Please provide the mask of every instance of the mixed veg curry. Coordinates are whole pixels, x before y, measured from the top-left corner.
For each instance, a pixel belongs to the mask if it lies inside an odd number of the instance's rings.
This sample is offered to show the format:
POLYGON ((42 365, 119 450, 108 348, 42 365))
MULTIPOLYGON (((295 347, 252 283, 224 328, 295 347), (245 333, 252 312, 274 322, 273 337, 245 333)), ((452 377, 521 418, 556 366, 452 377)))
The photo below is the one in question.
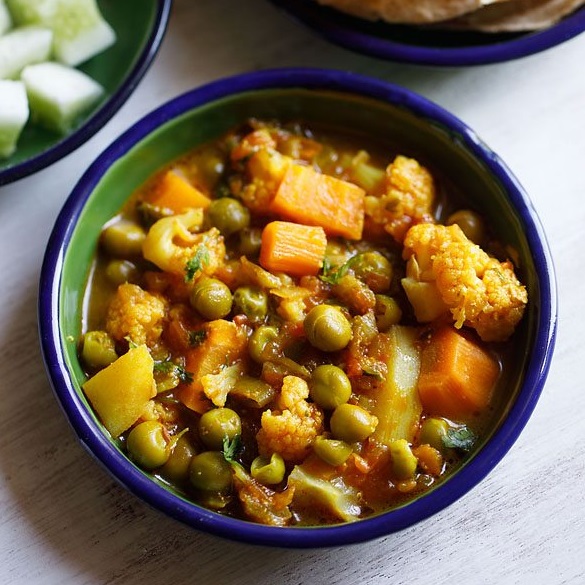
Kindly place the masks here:
POLYGON ((226 515, 275 526, 319 525, 353 521, 397 506, 437 485, 464 461, 479 439, 498 396, 507 391, 501 381, 507 347, 527 305, 527 293, 484 219, 452 196, 435 174, 411 157, 364 149, 361 140, 302 125, 250 120, 213 143, 202 145, 152 176, 103 229, 87 289, 80 357, 89 378, 82 388, 103 425, 133 462, 197 503, 226 515))

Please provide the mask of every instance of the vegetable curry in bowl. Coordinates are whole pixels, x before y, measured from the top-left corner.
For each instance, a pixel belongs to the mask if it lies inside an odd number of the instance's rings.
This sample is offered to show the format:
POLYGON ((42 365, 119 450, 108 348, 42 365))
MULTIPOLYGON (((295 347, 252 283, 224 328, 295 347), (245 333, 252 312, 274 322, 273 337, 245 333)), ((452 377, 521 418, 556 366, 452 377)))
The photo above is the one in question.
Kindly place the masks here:
POLYGON ((515 331, 530 300, 514 266, 517 251, 496 236, 490 224, 440 172, 402 152, 309 122, 282 123, 252 118, 216 139, 206 142, 157 171, 132 194, 120 212, 103 227, 85 295, 79 355, 88 379, 83 385, 85 396, 119 447, 135 464, 195 503, 228 516, 274 526, 310 526, 351 522, 403 505, 441 484, 484 442, 509 399, 506 374, 515 331))

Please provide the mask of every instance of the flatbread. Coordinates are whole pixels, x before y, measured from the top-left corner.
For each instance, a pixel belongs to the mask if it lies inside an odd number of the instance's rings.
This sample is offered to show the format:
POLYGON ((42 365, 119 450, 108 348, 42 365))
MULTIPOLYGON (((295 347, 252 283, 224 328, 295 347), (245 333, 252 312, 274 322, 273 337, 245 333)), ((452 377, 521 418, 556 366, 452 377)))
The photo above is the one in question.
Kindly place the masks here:
POLYGON ((320 4, 329 6, 352 15, 371 20, 383 20, 390 23, 413 24, 429 24, 456 18, 461 15, 480 9, 485 6, 503 0, 317 0, 320 4))
POLYGON ((445 24, 448 28, 495 33, 496 32, 523 32, 543 29, 547 28, 585 4, 585 0, 510 0, 496 5, 488 6, 458 18, 451 22, 445 24))

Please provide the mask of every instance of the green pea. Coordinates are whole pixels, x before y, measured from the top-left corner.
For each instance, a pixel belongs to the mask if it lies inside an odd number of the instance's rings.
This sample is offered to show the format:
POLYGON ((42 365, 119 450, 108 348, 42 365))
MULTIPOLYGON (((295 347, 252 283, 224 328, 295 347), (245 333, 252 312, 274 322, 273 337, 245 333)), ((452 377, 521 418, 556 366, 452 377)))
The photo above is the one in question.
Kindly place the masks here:
POLYGON ((127 438, 126 444, 130 457, 141 467, 148 470, 154 469, 165 464, 169 458, 170 454, 164 426, 159 421, 146 421, 139 424, 131 430, 127 438))
POLYGON ((226 316, 230 313, 233 301, 231 292, 228 286, 221 281, 213 278, 203 278, 195 285, 190 294, 190 302, 193 308, 204 318, 210 320, 220 319, 226 316))
POLYGON ((225 168, 225 163, 222 156, 218 153, 205 156, 198 166, 198 172, 202 174, 208 184, 215 185, 223 173, 225 168))
POLYGON ((232 485, 232 473, 231 466, 225 459, 222 453, 218 451, 207 451, 193 457, 190 464, 189 473, 190 483, 196 488, 207 492, 224 493, 230 490, 232 485))
POLYGON ((132 262, 128 260, 114 259, 107 264, 105 273, 107 278, 112 284, 117 285, 123 284, 127 282, 132 283, 137 283, 140 278, 140 273, 136 265, 132 262))
POLYGON ((237 200, 229 197, 224 197, 212 201, 208 209, 208 216, 211 223, 214 226, 226 237, 247 228, 250 222, 250 212, 244 205, 237 200))
POLYGON ((449 426, 446 420, 440 418, 428 417, 422 423, 419 436, 419 444, 427 444, 440 451, 444 450, 445 447, 443 441, 444 437, 446 437, 449 429, 449 426))
POLYGON ((392 281, 393 273, 393 268, 391 263, 380 253, 375 251, 360 253, 352 259, 351 266, 356 277, 363 281, 374 293, 380 293, 388 290, 392 281))
POLYGON ((391 326, 399 323, 402 317, 402 311, 394 298, 386 295, 377 294, 375 297, 376 301, 375 310, 375 316, 377 327, 380 332, 387 332, 391 326))
POLYGON ((236 437, 241 435, 241 420, 238 414, 233 410, 229 408, 220 407, 208 411, 201 416, 199 423, 199 434, 202 441, 209 449, 216 450, 221 450, 225 440, 232 440, 236 437))
POLYGON ((449 216, 446 223, 449 225, 457 224, 468 238, 473 242, 477 244, 480 244, 484 241, 486 232, 484 223, 481 217, 474 211, 466 209, 462 209, 455 212, 449 216))
POLYGON ((284 460, 278 453, 274 453, 269 459, 261 456, 255 458, 251 465, 251 473, 252 477, 261 483, 267 485, 272 485, 281 483, 283 481, 286 470, 284 460))
POLYGON ((115 348, 115 342, 106 331, 89 331, 84 335, 82 349, 82 358, 86 365, 92 368, 103 368, 114 362, 118 357, 115 348))
POLYGON ((248 346, 249 353, 253 360, 259 363, 266 361, 265 353, 265 349, 267 349, 267 345, 277 340, 279 333, 277 328, 273 326, 262 325, 254 331, 250 338, 248 346))
POLYGON ((331 465, 336 467, 346 462, 353 450, 351 446, 347 443, 345 441, 327 438, 323 436, 318 436, 313 445, 313 449, 319 458, 331 465))
POLYGON ((336 438, 349 443, 361 441, 370 436, 374 431, 378 423, 378 419, 360 406, 345 403, 338 406, 334 411, 330 420, 330 426, 332 434, 336 438))
POLYGON ((184 482, 188 477, 190 464, 192 459, 196 454, 196 450, 188 434, 183 434, 176 443, 167 461, 160 470, 162 476, 174 482, 184 482))
POLYGON ((111 225, 104 229, 101 235, 101 242, 105 250, 112 256, 122 258, 129 258, 137 256, 142 253, 142 244, 146 237, 144 229, 137 224, 127 220, 121 220, 111 225))
POLYGON ((311 399, 324 409, 334 410, 337 406, 348 401, 352 392, 351 382, 343 370, 333 365, 321 365, 314 369, 309 385, 311 399))
POLYGON ((304 328, 308 341, 315 347, 323 351, 330 352, 341 350, 347 346, 352 337, 352 330, 351 325, 340 309, 330 305, 318 305, 312 309, 305 318, 304 323, 304 328))
POLYGON ((240 254, 252 258, 259 255, 261 244, 262 230, 258 228, 245 228, 239 232, 239 243, 238 250, 240 254))
POLYGON ((259 288, 250 286, 244 286, 236 289, 233 296, 234 310, 235 314, 244 314, 253 322, 257 322, 262 320, 266 317, 268 310, 268 297, 265 291, 259 288))
POLYGON ((413 453, 408 443, 404 438, 390 442, 389 449, 391 457, 392 475, 398 480, 405 480, 413 478, 417 467, 418 462, 416 457, 413 453))

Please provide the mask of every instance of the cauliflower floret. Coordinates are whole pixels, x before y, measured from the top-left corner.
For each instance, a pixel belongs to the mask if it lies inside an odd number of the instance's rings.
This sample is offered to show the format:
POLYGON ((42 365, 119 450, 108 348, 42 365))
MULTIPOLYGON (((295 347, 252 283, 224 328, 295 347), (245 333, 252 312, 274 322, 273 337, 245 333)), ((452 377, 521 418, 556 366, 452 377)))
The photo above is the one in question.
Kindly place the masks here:
POLYGON ((410 262, 406 272, 415 273, 417 280, 435 285, 440 297, 453 316, 457 329, 465 325, 475 329, 483 341, 504 341, 510 336, 521 319, 527 302, 527 289, 518 281, 511 261, 501 262, 491 257, 477 245, 470 241, 457 225, 447 226, 432 224, 420 224, 411 228, 405 236, 403 257, 410 262))
POLYGON ((242 366, 240 362, 235 364, 221 369, 220 373, 214 374, 207 374, 201 377, 201 383, 204 393, 216 407, 221 407, 225 406, 228 394, 235 386, 242 373, 242 366))
POLYGON ((218 268, 224 264, 226 252, 223 237, 215 227, 206 232, 196 234, 191 231, 201 228, 203 221, 203 211, 199 209, 192 209, 185 213, 163 218, 152 225, 143 244, 143 254, 146 259, 152 262, 162 270, 180 276, 190 276, 189 281, 197 274, 213 275, 218 268))
POLYGON ((402 242, 406 233, 411 226, 416 224, 433 222, 432 209, 435 197, 435 186, 432 176, 426 168, 422 166, 414 159, 399 155, 386 169, 386 185, 385 192, 381 197, 366 196, 366 214, 377 224, 383 225, 385 231, 391 235, 397 242, 402 242))
POLYGON ((280 454, 286 462, 300 462, 308 455, 315 438, 323 432, 323 412, 317 405, 306 401, 309 395, 309 389, 307 384, 303 379, 293 376, 285 376, 278 404, 280 412, 268 410, 262 414, 261 428, 256 437, 260 454, 269 457, 275 452, 280 454))
POLYGON ((140 345, 144 344, 151 346, 158 340, 162 332, 167 312, 167 303, 160 297, 152 294, 133 284, 126 283, 119 286, 109 306, 106 318, 106 330, 117 342, 128 336, 134 344, 140 345))
POLYGON ((271 148, 261 148, 252 154, 247 162, 247 169, 250 181, 244 188, 241 194, 242 200, 251 211, 262 214, 266 214, 270 203, 274 197, 281 183, 288 168, 293 162, 292 158, 284 155, 271 148))

